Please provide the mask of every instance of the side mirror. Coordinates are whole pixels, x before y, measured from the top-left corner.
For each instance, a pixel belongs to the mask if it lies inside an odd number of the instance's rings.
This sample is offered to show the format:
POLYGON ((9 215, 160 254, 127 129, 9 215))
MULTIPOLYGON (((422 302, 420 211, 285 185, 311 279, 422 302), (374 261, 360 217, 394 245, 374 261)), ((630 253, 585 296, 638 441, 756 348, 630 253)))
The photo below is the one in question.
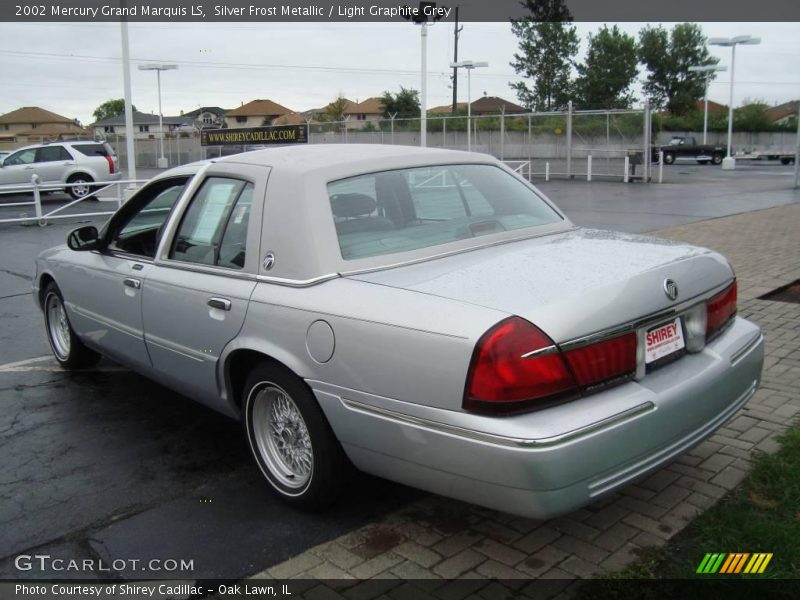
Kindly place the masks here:
POLYGON ((85 251, 97 249, 99 245, 99 235, 96 226, 84 226, 71 231, 68 235, 67 240, 67 244, 70 249, 76 251, 85 251))

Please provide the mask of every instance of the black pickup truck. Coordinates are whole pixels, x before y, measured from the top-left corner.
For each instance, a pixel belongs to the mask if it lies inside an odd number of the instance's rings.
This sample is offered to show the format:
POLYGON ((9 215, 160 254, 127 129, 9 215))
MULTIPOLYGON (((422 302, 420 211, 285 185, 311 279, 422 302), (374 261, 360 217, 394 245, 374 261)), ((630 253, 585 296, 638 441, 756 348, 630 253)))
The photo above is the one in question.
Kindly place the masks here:
MULTIPOLYGON (((690 136, 686 137, 676 136, 671 139, 668 145, 662 146, 658 148, 664 155, 664 163, 673 165, 677 158, 687 158, 695 160, 701 164, 712 164, 717 165, 721 164, 726 151, 722 146, 706 144, 697 144, 695 138, 690 136)), ((657 161, 657 152, 655 158, 657 161)))

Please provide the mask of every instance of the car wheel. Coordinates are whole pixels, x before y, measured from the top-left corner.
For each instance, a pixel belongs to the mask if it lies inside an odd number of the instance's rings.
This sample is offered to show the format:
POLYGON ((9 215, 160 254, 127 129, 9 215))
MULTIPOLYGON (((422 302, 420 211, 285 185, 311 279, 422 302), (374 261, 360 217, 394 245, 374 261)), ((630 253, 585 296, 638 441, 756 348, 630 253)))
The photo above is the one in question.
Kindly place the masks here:
POLYGON ((671 152, 668 152, 664 153, 664 160, 665 164, 672 165, 675 161, 675 154, 671 152))
POLYGON ((243 424, 250 449, 260 470, 271 486, 286 503, 309 509, 322 509, 331 504, 341 492, 343 480, 347 473, 347 458, 308 386, 287 369, 277 364, 264 363, 257 366, 250 374, 245 385, 244 396, 243 424))
POLYGON ((780 160, 781 164, 784 165, 789 165, 793 163, 795 159, 791 158, 783 157, 780 160))
POLYGON ((70 325, 60 290, 54 283, 50 283, 46 289, 43 303, 45 324, 48 340, 55 358, 62 367, 70 370, 86 368, 94 365, 100 360, 101 355, 85 346, 79 339, 70 325))
POLYGON ((716 153, 712 155, 712 164, 716 165, 720 165, 723 161, 723 157, 720 153, 716 153))
MULTIPOLYGON (((70 177, 66 182, 72 185, 66 189, 71 197, 76 200, 83 198, 92 191, 92 187, 90 184, 94 182, 93 178, 85 174, 77 174, 70 177)), ((94 200, 97 200, 97 195, 90 197, 94 200)))

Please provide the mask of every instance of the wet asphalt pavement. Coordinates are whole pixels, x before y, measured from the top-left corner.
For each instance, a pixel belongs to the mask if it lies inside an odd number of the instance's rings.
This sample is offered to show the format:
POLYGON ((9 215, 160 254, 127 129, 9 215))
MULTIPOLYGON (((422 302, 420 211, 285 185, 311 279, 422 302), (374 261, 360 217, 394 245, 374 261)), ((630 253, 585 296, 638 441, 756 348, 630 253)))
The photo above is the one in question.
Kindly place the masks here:
MULTIPOLYGON (((270 493, 249 456, 238 424, 104 359, 97 368, 79 373, 63 372, 50 357, 40 314, 30 295, 34 256, 43 249, 62 242, 74 223, 57 222, 44 227, 0 224, 0 493, 0 578, 66 577, 68 572, 17 571, 13 561, 19 554, 46 554, 63 559, 142 560, 171 558, 195 561, 193 572, 178 575, 200 578, 233 578, 255 573, 321 542, 336 537, 417 497, 420 493, 383 480, 359 475, 341 502, 324 514, 312 515, 287 508, 270 493)), ((745 165, 734 173, 690 165, 670 167, 668 184, 656 185, 554 181, 540 186, 580 225, 640 231, 797 201, 797 193, 790 190, 792 168, 768 164, 745 165)), ((125 577, 166 576, 136 567, 123 571, 125 577)), ((0 218, 18 215, 23 209, 1 208, 11 197, 0 197, 0 218)), ((46 206, 56 207, 65 196, 47 196, 46 206)))

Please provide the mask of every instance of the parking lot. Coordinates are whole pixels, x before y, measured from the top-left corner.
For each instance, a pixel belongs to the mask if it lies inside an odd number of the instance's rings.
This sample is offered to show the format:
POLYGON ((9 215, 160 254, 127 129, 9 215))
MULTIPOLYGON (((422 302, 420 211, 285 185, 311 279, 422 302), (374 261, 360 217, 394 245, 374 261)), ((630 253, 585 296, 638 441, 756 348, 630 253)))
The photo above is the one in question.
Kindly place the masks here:
MULTIPOLYGON (((734 172, 691 164, 666 167, 664 185, 570 180, 534 181, 579 225, 635 232, 661 230, 658 234, 720 249, 732 260, 740 281, 740 310, 765 326, 769 342, 766 381, 748 416, 737 417, 723 437, 740 443, 711 440, 655 476, 659 479, 552 523, 542 524, 435 498, 399 485, 366 476, 358 477, 343 501, 326 513, 311 516, 285 507, 269 491, 248 456, 237 424, 104 359, 97 368, 76 374, 63 373, 50 358, 41 316, 30 295, 34 256, 43 249, 62 242, 78 219, 50 222, 46 227, 0 224, 0 404, 0 446, 4 458, 0 511, 0 575, 26 577, 14 567, 14 556, 32 551, 77 559, 154 558, 193 559, 192 578, 236 578, 264 572, 276 577, 369 577, 387 571, 399 577, 475 575, 485 577, 580 577, 626 564, 646 542, 661 543, 679 531, 691 517, 740 481, 747 468, 747 455, 717 452, 730 446, 745 454, 760 445, 767 450, 773 434, 800 410, 798 338, 789 333, 798 316, 798 305, 764 302, 758 296, 800 277, 796 228, 800 223, 799 190, 792 189, 793 167, 766 163, 740 164, 734 172), (679 483, 697 469, 706 474, 695 490, 679 483)), ((0 196, 0 218, 17 216, 33 207, 2 208, 2 204, 25 198, 0 196)), ((74 211, 113 210, 113 203, 84 203, 74 211)), ((45 207, 54 208, 68 199, 61 193, 45 196, 45 207)), ((164 576, 132 569, 124 576, 164 576)), ((103 220, 81 217, 80 222, 100 224, 103 220)))

